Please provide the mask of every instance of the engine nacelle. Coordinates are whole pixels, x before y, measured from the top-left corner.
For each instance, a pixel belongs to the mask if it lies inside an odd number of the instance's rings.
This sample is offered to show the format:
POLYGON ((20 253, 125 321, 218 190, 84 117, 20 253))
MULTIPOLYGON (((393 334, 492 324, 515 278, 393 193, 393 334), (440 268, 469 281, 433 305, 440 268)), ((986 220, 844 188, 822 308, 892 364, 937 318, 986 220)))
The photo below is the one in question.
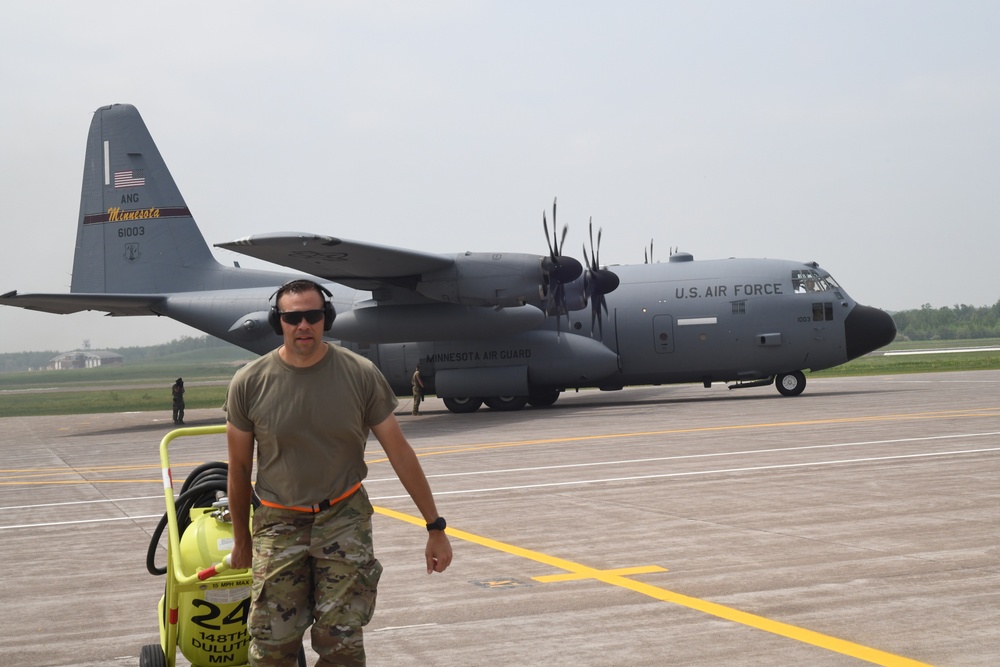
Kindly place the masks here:
POLYGON ((357 307, 338 316, 332 327, 332 335, 341 340, 374 343, 390 343, 420 340, 450 341, 471 339, 476 340, 512 335, 533 329, 541 324, 545 316, 539 308, 529 305, 504 308, 476 307, 441 303, 437 304, 357 307))
POLYGON ((588 299, 584 277, 580 276, 575 280, 563 286, 565 301, 565 306, 567 311, 574 311, 581 310, 587 307, 588 303, 588 299))
POLYGON ((268 320, 268 311, 255 311, 244 315, 236 320, 231 326, 227 332, 235 338, 246 340, 254 340, 268 334, 273 334, 273 330, 268 320))
POLYGON ((429 298, 443 302, 463 305, 508 307, 529 304, 542 307, 545 296, 546 274, 542 267, 543 258, 537 255, 514 253, 477 253, 469 252, 455 257, 454 265, 444 270, 423 274, 415 289, 419 293, 429 298))

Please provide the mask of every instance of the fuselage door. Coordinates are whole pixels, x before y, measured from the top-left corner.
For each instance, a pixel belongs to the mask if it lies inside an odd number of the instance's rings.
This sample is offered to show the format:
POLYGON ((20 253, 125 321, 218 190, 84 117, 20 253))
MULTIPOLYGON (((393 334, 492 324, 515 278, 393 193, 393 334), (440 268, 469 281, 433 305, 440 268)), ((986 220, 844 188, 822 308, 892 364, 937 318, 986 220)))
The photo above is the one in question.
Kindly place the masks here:
POLYGON ((653 338, 654 348, 657 353, 664 354, 672 353, 674 351, 673 318, 671 315, 657 315, 653 317, 653 338))

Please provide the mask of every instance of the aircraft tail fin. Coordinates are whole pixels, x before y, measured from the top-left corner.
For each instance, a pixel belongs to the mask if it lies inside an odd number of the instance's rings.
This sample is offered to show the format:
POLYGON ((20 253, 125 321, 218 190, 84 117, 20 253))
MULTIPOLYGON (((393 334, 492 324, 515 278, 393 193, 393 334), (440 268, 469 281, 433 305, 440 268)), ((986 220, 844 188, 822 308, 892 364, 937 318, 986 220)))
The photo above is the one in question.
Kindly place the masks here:
POLYGON ((211 288, 222 268, 209 249, 138 111, 132 105, 117 104, 97 109, 88 136, 71 292, 78 293, 122 293, 143 294, 192 291, 211 288))

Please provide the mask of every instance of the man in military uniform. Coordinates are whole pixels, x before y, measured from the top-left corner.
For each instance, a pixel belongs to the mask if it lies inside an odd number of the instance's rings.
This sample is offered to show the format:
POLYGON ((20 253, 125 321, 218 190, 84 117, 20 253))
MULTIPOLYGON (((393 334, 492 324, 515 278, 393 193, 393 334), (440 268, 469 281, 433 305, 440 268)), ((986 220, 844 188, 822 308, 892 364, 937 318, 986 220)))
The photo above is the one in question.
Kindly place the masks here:
POLYGON ((320 285, 300 279, 278 289, 268 320, 283 337, 283 346, 241 368, 232 379, 226 400, 229 471, 228 489, 234 536, 231 567, 254 569, 248 628, 251 639, 248 656, 253 667, 273 667, 295 664, 305 630, 311 626, 311 646, 320 656, 318 667, 366 665, 362 628, 371 620, 382 565, 373 557, 371 516, 374 512, 362 483, 368 472, 363 456, 369 431, 375 435, 400 480, 427 523, 427 543, 424 552, 428 573, 445 571, 452 559, 452 550, 420 462, 401 430, 393 413, 398 403, 386 380, 370 360, 322 339, 335 314, 320 285), (253 512, 252 535, 250 528, 251 476, 256 445, 256 491, 262 505, 253 512))
POLYGON ((422 401, 424 385, 420 371, 420 365, 417 363, 412 379, 412 393, 413 397, 412 406, 412 415, 419 415, 419 407, 422 401))
POLYGON ((173 421, 175 425, 183 425, 184 411, 185 407, 184 396, 185 391, 182 378, 178 378, 172 387, 172 397, 173 421))

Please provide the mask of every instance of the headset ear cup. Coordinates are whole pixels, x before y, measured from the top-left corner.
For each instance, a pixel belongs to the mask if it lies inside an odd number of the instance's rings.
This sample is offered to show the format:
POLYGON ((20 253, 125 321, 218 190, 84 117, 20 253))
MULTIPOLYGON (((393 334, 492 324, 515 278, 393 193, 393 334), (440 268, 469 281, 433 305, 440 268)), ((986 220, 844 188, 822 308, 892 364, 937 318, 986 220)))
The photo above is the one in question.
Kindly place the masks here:
POLYGON ((278 310, 275 306, 269 308, 268 321, 275 333, 279 336, 283 336, 283 333, 280 321, 278 310))
POLYGON ((324 303, 324 331, 329 332, 336 316, 336 312, 331 302, 327 300, 324 303))

